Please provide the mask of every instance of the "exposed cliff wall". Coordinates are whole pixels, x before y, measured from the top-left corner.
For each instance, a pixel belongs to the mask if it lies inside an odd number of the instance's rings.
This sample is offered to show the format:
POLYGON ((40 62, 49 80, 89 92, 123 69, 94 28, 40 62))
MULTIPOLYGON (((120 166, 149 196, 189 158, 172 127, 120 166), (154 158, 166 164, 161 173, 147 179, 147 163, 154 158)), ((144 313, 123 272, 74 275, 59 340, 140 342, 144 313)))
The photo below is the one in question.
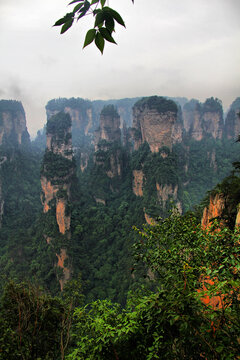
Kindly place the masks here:
POLYGON ((133 170, 133 191, 136 196, 138 196, 142 197, 143 195, 143 187, 144 175, 142 170, 133 170))
POLYGON ((210 136, 217 140, 222 138, 224 126, 222 105, 219 99, 209 98, 203 104, 193 99, 184 105, 183 110, 183 120, 184 128, 187 134, 192 138, 198 141, 202 140, 206 136, 210 136))
POLYGON ((204 229, 208 228, 211 224, 211 220, 214 218, 219 217, 221 216, 225 207, 225 197, 221 194, 218 193, 214 195, 211 195, 209 201, 209 205, 204 208, 201 224, 204 229))
POLYGON ((108 105, 102 109, 102 111, 100 115, 100 123, 99 127, 95 133, 95 150, 97 150, 99 142, 103 140, 109 143, 115 143, 113 142, 119 143, 121 140, 120 119, 120 117, 113 105, 108 105))
POLYGON ((46 106, 47 119, 50 119, 54 115, 60 112, 64 112, 69 114, 71 118, 73 130, 84 135, 88 135, 93 132, 94 122, 95 118, 94 117, 92 105, 90 101, 79 98, 71 98, 69 99, 63 98, 56 99, 50 100, 46 106))
POLYGON ((157 152, 161 147, 166 146, 171 149, 173 144, 182 140, 182 135, 181 124, 177 124, 177 105, 172 101, 162 97, 152 96, 154 97, 144 98, 136 103, 133 108, 133 127, 134 149, 137 150, 142 143, 146 142, 150 145, 151 152, 157 152))
POLYGON ((120 118, 116 110, 113 105, 109 105, 104 107, 101 113, 100 118, 100 125, 98 129, 95 133, 95 153, 94 160, 95 164, 103 170, 107 177, 111 179, 122 176, 123 161, 122 156, 121 141, 120 118))
POLYGON ((2 222, 3 210, 4 202, 2 194, 2 182, 0 178, 0 229, 2 225, 2 222))
POLYGON ((30 143, 29 136, 26 125, 26 121, 25 112, 21 103, 21 102, 9 100, 0 100, 0 145, 14 147, 20 145, 25 145, 30 143))
POLYGON ((237 139, 240 133, 240 114, 239 116, 240 110, 240 97, 239 97, 235 99, 235 100, 231 105, 226 117, 225 126, 225 136, 229 139, 237 139))
POLYGON ((164 210, 166 207, 167 202, 171 200, 172 201, 174 202, 180 214, 182 213, 182 209, 180 201, 178 201, 178 185, 176 184, 175 186, 170 184, 165 184, 163 185, 156 183, 157 195, 159 201, 162 205, 164 210))
MULTIPOLYGON (((68 203, 71 195, 70 191, 72 178, 75 170, 75 166, 73 161, 71 129, 71 120, 70 115, 62 112, 55 115, 50 118, 47 123, 47 129, 46 133, 47 137, 47 148, 43 159, 41 175, 42 196, 43 211, 47 217, 49 213, 50 217, 55 212, 54 216, 58 227, 58 233, 55 234, 56 238, 47 236, 48 243, 52 243, 53 240, 59 239, 59 234, 60 234, 69 241, 71 236, 70 231, 70 221, 71 215, 68 208, 68 203)), ((62 268, 62 273, 59 279, 60 286, 62 290, 64 284, 70 277, 70 266, 64 264, 64 260, 68 259, 67 250, 64 246, 58 243, 58 249, 60 248, 56 254, 58 261, 56 266, 62 268)))

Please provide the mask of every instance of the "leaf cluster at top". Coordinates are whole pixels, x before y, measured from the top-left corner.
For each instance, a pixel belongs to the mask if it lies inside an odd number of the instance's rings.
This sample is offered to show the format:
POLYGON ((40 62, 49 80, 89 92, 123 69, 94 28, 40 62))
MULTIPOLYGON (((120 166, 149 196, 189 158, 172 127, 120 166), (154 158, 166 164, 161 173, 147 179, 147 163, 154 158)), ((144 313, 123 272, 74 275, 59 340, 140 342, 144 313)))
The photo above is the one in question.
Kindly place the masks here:
POLYGON ((143 109, 147 107, 151 109, 155 109, 156 110, 160 113, 164 113, 169 111, 172 112, 177 113, 178 111, 178 109, 176 103, 173 101, 160 96, 153 96, 149 97, 145 97, 138 101, 134 106, 135 107, 139 107, 137 108, 143 109))
MULTIPOLYGON (((69 5, 74 5, 73 11, 68 13, 62 18, 57 21, 53 26, 61 26, 61 34, 65 33, 73 24, 75 20, 79 21, 79 20, 87 15, 91 14, 95 17, 94 27, 88 31, 85 37, 84 46, 85 47, 90 44, 94 41, 98 49, 103 53, 105 42, 106 41, 116 44, 112 34, 115 30, 115 22, 125 27, 125 24, 120 14, 112 8, 105 6, 107 0, 93 0, 90 2, 87 0, 74 0, 69 3, 69 5)), ((134 0, 131 1, 134 3, 134 0)))

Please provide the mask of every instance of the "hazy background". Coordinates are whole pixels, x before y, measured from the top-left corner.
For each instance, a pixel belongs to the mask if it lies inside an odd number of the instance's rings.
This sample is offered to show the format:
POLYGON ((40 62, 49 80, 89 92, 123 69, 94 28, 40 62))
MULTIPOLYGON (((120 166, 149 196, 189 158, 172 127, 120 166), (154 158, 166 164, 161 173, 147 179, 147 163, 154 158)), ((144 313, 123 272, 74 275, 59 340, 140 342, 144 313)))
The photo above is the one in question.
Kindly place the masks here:
POLYGON ((127 28, 117 26, 115 38, 119 46, 107 44, 103 55, 92 45, 82 50, 84 38, 87 29, 92 27, 93 18, 89 16, 82 23, 80 22, 63 35, 59 35, 60 28, 52 27, 53 23, 73 8, 66 6, 70 0, 0 0, 0 98, 21 100, 26 111, 29 132, 33 135, 46 123, 45 106, 48 100, 59 97, 79 97, 91 99, 104 99, 154 95, 183 96, 190 98, 197 98, 202 101, 211 96, 221 98, 226 109, 236 97, 240 95, 240 0, 135 0, 135 5, 129 0, 110 0, 109 5, 118 11, 124 18, 127 28))

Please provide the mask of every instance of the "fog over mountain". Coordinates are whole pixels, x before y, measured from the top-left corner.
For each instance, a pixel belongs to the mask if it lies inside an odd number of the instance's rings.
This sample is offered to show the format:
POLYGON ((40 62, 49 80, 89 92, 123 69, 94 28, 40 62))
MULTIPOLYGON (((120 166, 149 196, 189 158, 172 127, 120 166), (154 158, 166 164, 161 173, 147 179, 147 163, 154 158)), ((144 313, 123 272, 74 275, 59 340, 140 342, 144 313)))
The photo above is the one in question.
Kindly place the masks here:
POLYGON ((240 75, 239 71, 240 55, 239 43, 240 35, 240 26, 238 16, 240 8, 239 0, 199 0, 195 3, 191 0, 147 0, 136 0, 134 6, 130 0, 110 0, 109 5, 119 11, 125 21, 127 28, 117 27, 115 36, 118 46, 107 44, 103 57, 94 46, 81 50, 86 29, 92 28, 92 19, 88 18, 74 27, 67 33, 60 37, 58 28, 52 28, 52 24, 68 11, 67 5, 68 1, 62 0, 41 1, 31 0, 8 1, 0 0, 0 45, 1 49, 0 76, 0 98, 22 100, 26 112, 29 132, 33 135, 46 122, 45 105, 49 99, 60 97, 79 97, 92 99, 102 99, 145 96, 150 95, 182 96, 203 100, 213 95, 221 99, 225 108, 240 94, 240 75))

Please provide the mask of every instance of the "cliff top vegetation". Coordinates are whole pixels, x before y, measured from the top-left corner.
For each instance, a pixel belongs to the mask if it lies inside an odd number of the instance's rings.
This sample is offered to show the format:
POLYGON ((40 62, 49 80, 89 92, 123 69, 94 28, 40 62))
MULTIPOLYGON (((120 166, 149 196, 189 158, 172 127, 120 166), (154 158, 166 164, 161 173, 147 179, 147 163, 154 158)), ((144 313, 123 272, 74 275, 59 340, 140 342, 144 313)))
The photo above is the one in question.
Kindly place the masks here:
POLYGON ((47 125, 47 134, 52 134, 60 136, 62 136, 64 132, 68 130, 71 126, 71 119, 70 115, 63 112, 60 112, 55 115, 54 115, 48 120, 47 125))
POLYGON ((101 115, 106 116, 110 116, 114 118, 114 117, 116 118, 117 117, 118 119, 119 115, 116 108, 115 109, 114 105, 107 105, 105 106, 104 106, 101 112, 101 115))
POLYGON ((53 99, 49 101, 48 102, 46 106, 46 110, 53 111, 57 111, 55 110, 62 111, 66 108, 64 107, 69 107, 73 109, 86 109, 91 108, 91 102, 88 100, 80 98, 73 98, 74 97, 67 99, 68 98, 63 98, 53 99))
POLYGON ((203 112, 218 112, 222 115, 223 115, 222 102, 218 98, 214 98, 213 97, 206 99, 206 100, 203 105, 203 109, 202 107, 203 112))
POLYGON ((20 101, 12 100, 0 100, 0 112, 9 111, 20 111, 24 113, 24 109, 21 102, 20 101))
POLYGON ((172 112, 177 113, 178 111, 178 109, 176 104, 174 101, 166 99, 166 98, 158 96, 152 96, 150 97, 145 97, 138 101, 134 106, 134 107, 143 108, 148 107, 148 108, 157 110, 159 113, 172 112))

